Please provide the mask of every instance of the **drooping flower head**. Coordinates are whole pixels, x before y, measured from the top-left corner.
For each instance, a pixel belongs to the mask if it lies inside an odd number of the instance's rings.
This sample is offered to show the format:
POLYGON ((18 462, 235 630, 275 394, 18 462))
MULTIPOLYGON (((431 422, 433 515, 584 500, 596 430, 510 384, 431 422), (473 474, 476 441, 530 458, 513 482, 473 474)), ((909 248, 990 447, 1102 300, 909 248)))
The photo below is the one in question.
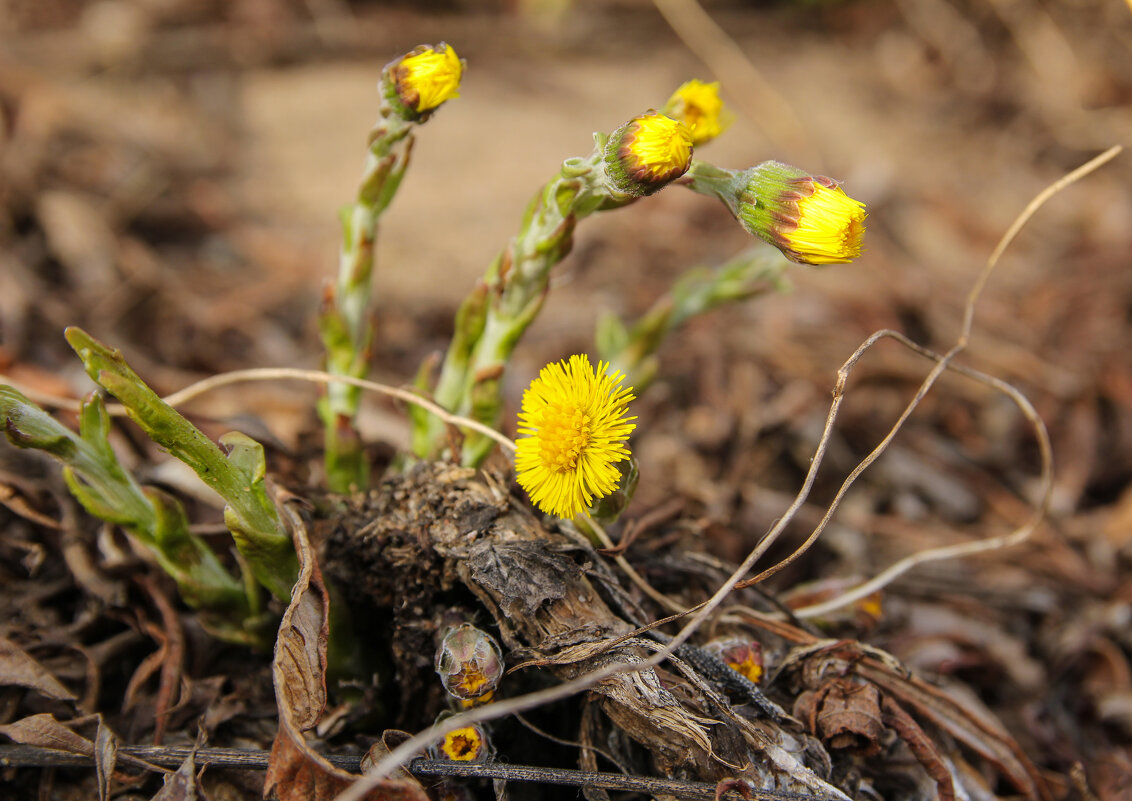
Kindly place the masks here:
POLYGON ((848 196, 836 181, 824 176, 813 176, 797 168, 777 162, 766 162, 747 171, 745 185, 740 193, 736 215, 747 230, 781 249, 786 256, 796 262, 813 265, 850 262, 861 254, 866 215, 864 204, 848 196))
POLYGON ((503 657, 500 649, 493 636, 465 622, 447 632, 437 652, 436 669, 446 690, 466 707, 490 701, 504 671, 503 657))
POLYGON ((611 134, 606 144, 605 157, 606 170, 615 189, 623 193, 637 197, 654 193, 685 173, 691 165, 692 149, 692 134, 684 123, 652 110, 623 124, 611 134))
POLYGON ((392 63, 386 69, 392 81, 392 86, 398 100, 410 112, 418 115, 433 110, 448 100, 457 97, 464 65, 451 46, 443 42, 434 46, 421 45, 392 63))
POLYGON ((524 437, 518 440, 515 461, 517 480, 541 511, 564 518, 571 518, 585 510, 597 499, 607 495, 617 488, 621 476, 615 464, 629 458, 629 451, 625 444, 635 425, 627 414, 627 404, 634 398, 631 388, 620 387, 625 377, 618 371, 608 375, 606 363, 600 361, 595 372, 586 355, 574 355, 567 360, 547 365, 524 393, 518 431, 524 437))
POLYGON ((671 96, 662 110, 665 115, 683 122, 691 133, 693 145, 697 147, 715 138, 724 132, 734 122, 734 115, 725 107, 719 94, 719 82, 705 83, 695 78, 683 84, 671 96))

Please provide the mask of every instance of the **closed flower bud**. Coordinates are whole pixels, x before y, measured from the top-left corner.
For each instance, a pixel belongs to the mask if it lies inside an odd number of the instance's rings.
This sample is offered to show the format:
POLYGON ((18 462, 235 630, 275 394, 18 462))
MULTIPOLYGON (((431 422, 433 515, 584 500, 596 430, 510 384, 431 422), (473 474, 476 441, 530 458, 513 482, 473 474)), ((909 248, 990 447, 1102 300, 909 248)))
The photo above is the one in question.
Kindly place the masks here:
POLYGON ((447 691, 466 706, 484 703, 490 700, 504 671, 504 665, 500 648, 491 635, 469 624, 465 623, 450 630, 445 636, 437 652, 436 670, 447 691))
POLYGON ((719 94, 719 82, 705 83, 698 80, 691 80, 679 87, 668 100, 662 111, 665 115, 683 122, 691 133, 693 145, 697 147, 715 138, 724 132, 734 120, 734 115, 725 107, 719 94))
POLYGON ((849 262, 860 256, 865 228, 864 204, 846 195, 837 182, 824 176, 813 176, 800 169, 771 160, 742 173, 746 180, 739 190, 737 203, 731 207, 747 231, 778 247, 791 261, 814 265, 849 262))
POLYGON ((610 136, 605 146, 604 159, 607 173, 614 190, 635 197, 652 194, 684 174, 691 164, 692 150, 692 136, 687 126, 653 110, 617 128, 610 136))
POLYGON ((422 45, 388 65, 383 74, 385 94, 405 111, 404 116, 411 120, 436 108, 448 100, 457 97, 464 65, 451 46, 443 43, 434 46, 422 45))

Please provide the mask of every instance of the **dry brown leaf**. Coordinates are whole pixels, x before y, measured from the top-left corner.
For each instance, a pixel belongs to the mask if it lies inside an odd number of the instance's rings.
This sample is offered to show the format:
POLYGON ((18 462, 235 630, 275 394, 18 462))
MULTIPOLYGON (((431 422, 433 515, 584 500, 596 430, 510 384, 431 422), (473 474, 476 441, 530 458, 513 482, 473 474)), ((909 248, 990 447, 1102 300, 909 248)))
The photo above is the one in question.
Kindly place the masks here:
POLYGON ((195 753, 190 753, 175 773, 166 776, 164 785, 153 797, 150 801, 208 801, 208 797, 200 783, 197 773, 195 759, 195 753))
POLYGON ((95 763, 98 785, 99 801, 107 801, 110 797, 110 785, 117 761, 118 751, 118 741, 116 736, 110 728, 106 726, 100 716, 95 739, 95 763))
POLYGON ((52 714, 42 713, 24 718, 0 727, 0 734, 4 734, 16 743, 21 744, 53 749, 70 753, 93 757, 95 752, 94 743, 78 734, 59 721, 52 714))
MULTIPOLYGON (((108 728, 104 727, 100 716, 95 716, 99 726, 98 745, 70 728, 68 724, 58 721, 52 714, 42 713, 29 716, 9 724, 0 726, 0 733, 8 737, 17 744, 46 748, 93 758, 97 762, 110 756, 110 749, 116 750, 116 737, 108 728)), ((133 756, 115 753, 115 759, 135 767, 165 774, 170 771, 133 756)), ((72 722, 72 726, 92 720, 88 717, 72 722)))
POLYGON ((4 638, 0 637, 0 685, 15 685, 33 689, 53 699, 74 702, 78 699, 47 670, 18 646, 4 638))
MULTIPOLYGON (((264 797, 285 801, 329 801, 350 785, 358 777, 332 765, 309 747, 303 733, 316 725, 326 703, 325 680, 329 598, 303 522, 292 510, 286 508, 300 562, 300 573, 292 592, 291 601, 281 621, 275 649, 272 672, 279 714, 279 727, 273 745, 264 788, 264 797)), ((427 796, 419 783, 403 779, 387 779, 363 797, 369 801, 427 801, 427 796)))

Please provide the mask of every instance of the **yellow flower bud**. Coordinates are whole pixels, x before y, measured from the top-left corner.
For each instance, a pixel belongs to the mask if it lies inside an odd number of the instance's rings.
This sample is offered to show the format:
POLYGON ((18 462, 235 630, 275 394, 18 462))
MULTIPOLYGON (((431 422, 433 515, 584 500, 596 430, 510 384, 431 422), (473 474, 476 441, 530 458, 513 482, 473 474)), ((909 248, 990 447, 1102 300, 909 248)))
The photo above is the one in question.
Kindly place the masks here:
POLYGON ((668 100, 662 111, 665 115, 683 122, 691 133, 693 145, 698 147, 722 134, 734 122, 734 115, 725 107, 719 94, 719 82, 705 83, 699 80, 690 80, 679 87, 668 100))
POLYGON ((680 122, 655 111, 650 111, 621 126, 610 136, 605 148, 605 164, 612 186, 618 191, 636 197, 652 194, 685 173, 691 165, 692 149, 692 136, 687 126, 680 122))
POLYGON ((739 194, 736 215, 747 230, 781 249, 786 256, 796 262, 815 265, 850 262, 861 254, 866 215, 863 203, 846 195, 837 182, 825 176, 813 176, 799 169, 776 162, 766 162, 747 171, 745 185, 739 194))
POLYGON ((761 643, 749 639, 732 637, 713 641, 704 646, 706 650, 716 656, 733 670, 742 675, 750 681, 757 684, 761 680, 764 669, 761 643))
POLYGON ((397 98, 407 110, 416 114, 422 114, 438 107, 446 101, 457 97, 464 66, 452 47, 442 42, 434 46, 421 45, 387 67, 397 98))

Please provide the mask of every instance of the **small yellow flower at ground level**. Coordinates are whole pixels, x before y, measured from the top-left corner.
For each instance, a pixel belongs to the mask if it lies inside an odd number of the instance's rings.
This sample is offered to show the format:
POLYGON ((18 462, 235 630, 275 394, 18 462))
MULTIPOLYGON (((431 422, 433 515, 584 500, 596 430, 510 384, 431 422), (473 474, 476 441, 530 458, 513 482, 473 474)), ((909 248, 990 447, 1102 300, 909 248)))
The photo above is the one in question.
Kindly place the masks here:
POLYGON ((693 145, 699 146, 715 138, 724 132, 734 121, 734 116, 724 105, 719 93, 719 82, 706 83, 695 79, 682 84, 670 97, 662 111, 668 116, 681 121, 687 126, 691 133, 693 145))
POLYGON ((761 644, 756 641, 733 637, 707 643, 706 650, 719 658, 732 669, 752 682, 756 684, 760 682, 764 670, 761 644))
POLYGON ((627 415, 627 404, 634 398, 631 388, 620 387, 624 377, 618 370, 608 375, 606 363, 600 361, 595 372, 586 355, 575 355, 560 362, 547 365, 524 393, 517 431, 525 437, 518 440, 515 461, 517 480, 540 511, 564 518, 571 518, 587 509, 595 499, 608 495, 617 488, 621 476, 615 464, 629 458, 629 451, 625 444, 635 425, 627 415))
POLYGON ((613 187, 622 192, 635 196, 652 194, 685 173, 690 168, 693 149, 692 134, 684 123, 650 110, 644 115, 635 118, 613 132, 606 145, 605 162, 613 187))
POLYGON ((488 749, 486 736, 478 726, 473 725, 456 729, 446 735, 439 745, 438 750, 443 757, 453 761, 468 762, 476 762, 485 760, 488 749))
POLYGON ((816 265, 849 262, 861 255, 866 216, 864 204, 846 195, 837 182, 825 176, 813 176, 795 167, 771 161, 759 165, 744 173, 746 182, 738 198, 736 215, 747 230, 781 249, 786 256, 796 262, 816 265))
POLYGON ((392 66, 391 71, 397 95, 403 104, 413 112, 422 113, 436 108, 446 101, 457 97, 464 65, 451 46, 443 43, 433 46, 420 46, 404 56, 392 66))

